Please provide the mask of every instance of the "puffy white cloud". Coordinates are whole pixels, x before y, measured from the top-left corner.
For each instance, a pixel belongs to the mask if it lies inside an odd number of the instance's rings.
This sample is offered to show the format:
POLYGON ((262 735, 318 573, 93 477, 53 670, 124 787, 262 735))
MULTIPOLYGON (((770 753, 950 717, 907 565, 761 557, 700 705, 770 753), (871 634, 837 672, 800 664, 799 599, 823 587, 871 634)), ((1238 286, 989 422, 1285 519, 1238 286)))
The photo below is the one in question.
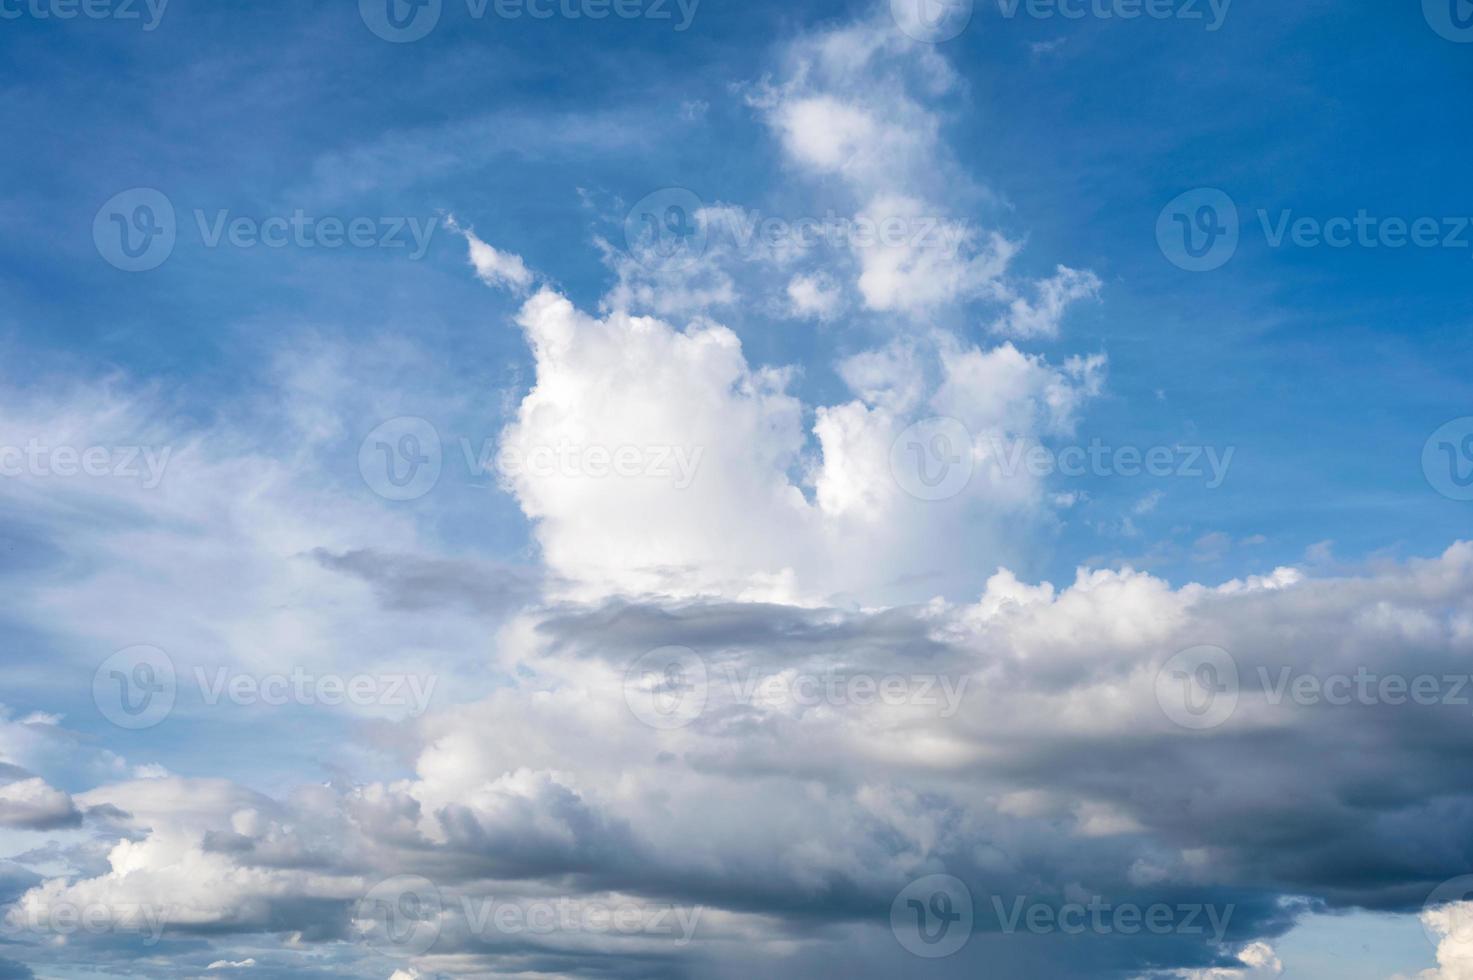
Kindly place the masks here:
POLYGON ((936 216, 921 199, 900 194, 884 193, 869 199, 857 216, 877 229, 896 228, 901 232, 887 238, 881 231, 875 243, 856 245, 862 271, 856 284, 868 307, 881 312, 902 312, 918 317, 941 306, 986 297, 1000 298, 1006 294, 1002 278, 1019 247, 996 232, 982 235, 964 224, 936 216))
POLYGON ((20 779, 0 786, 0 826, 41 830, 80 825, 81 815, 68 794, 49 785, 41 778, 34 777, 20 779))
POLYGON ((461 228, 451 216, 447 218, 447 226, 463 235, 468 244, 470 261, 478 277, 488 286, 509 288, 519 291, 526 291, 532 284, 534 278, 520 256, 500 251, 480 239, 471 229, 461 228))
POLYGON ((1417 973, 1418 980, 1473 980, 1473 902, 1454 902, 1424 910, 1420 916, 1424 926, 1437 943, 1437 967, 1417 973))
POLYGON ((1052 277, 1034 283, 1037 299, 1031 301, 1021 296, 1012 298, 1006 314, 995 322, 992 329, 997 333, 1022 339, 1037 337, 1053 338, 1058 336, 1061 320, 1069 304, 1078 300, 1097 296, 1101 286, 1100 280, 1091 272, 1071 269, 1061 265, 1052 277))
MULTIPOLYGON (((689 315, 730 307, 739 299, 736 284, 727 268, 731 250, 726 242, 718 239, 707 244, 706 250, 686 263, 666 263, 643 252, 634 254, 605 242, 600 242, 605 261, 615 273, 616 281, 601 304, 606 311, 645 311, 661 316, 689 315)), ((710 220, 710 213, 700 212, 697 220, 710 220)))
POLYGON ((1283 965, 1270 945, 1262 942, 1255 942, 1243 947, 1237 954, 1237 959, 1242 963, 1242 967, 1213 968, 1202 970, 1180 971, 1176 974, 1184 980, 1269 980, 1282 975, 1284 971, 1283 965))
POLYGON ((824 321, 830 320, 837 316, 843 305, 843 292, 825 276, 798 274, 787 285, 787 295, 794 315, 801 318, 812 318, 824 321))
POLYGON ((802 173, 841 179, 853 198, 855 228, 847 242, 859 268, 856 286, 867 309, 919 319, 948 306, 981 301, 1006 307, 993 325, 996 332, 1017 338, 1054 337, 1069 303, 1097 295, 1101 283, 1092 273, 1059 266, 1055 275, 1030 285, 1017 282, 1008 270, 1021 245, 996 230, 986 230, 956 215, 957 200, 987 200, 989 195, 973 186, 944 146, 940 115, 924 101, 959 90, 959 79, 931 46, 908 44, 886 16, 803 37, 789 45, 779 80, 761 85, 750 98, 776 134, 789 162, 802 173))
POLYGON ((1003 475, 987 443, 1069 431, 1079 405, 1099 391, 1103 360, 1071 358, 1062 369, 1006 345, 988 351, 945 341, 939 350, 899 352, 893 347, 856 355, 840 365, 856 399, 815 409, 811 435, 804 431, 806 409, 789 391, 789 371, 749 366, 735 333, 706 319, 680 329, 657 319, 617 313, 601 319, 578 310, 566 298, 546 289, 529 299, 518 316, 535 358, 536 380, 501 439, 501 473, 536 528, 545 558, 556 575, 580 585, 584 597, 613 592, 799 599, 851 592, 879 594, 905 575, 947 575, 989 564, 983 549, 997 548, 1003 525, 1037 508, 1036 485, 1023 474, 1003 475), (908 426, 928 415, 946 415, 962 425, 957 463, 975 471, 948 502, 918 499, 897 472, 896 444, 908 426), (949 538, 968 553, 937 556, 934 541, 949 538))
POLYGON ((887 130, 864 109, 840 101, 832 96, 823 95, 784 101, 773 110, 774 123, 781 132, 785 148, 795 160, 822 173, 840 173, 846 170, 857 170, 865 176, 882 165, 869 158, 870 152, 893 150, 893 143, 912 140, 914 135, 901 128, 887 130))

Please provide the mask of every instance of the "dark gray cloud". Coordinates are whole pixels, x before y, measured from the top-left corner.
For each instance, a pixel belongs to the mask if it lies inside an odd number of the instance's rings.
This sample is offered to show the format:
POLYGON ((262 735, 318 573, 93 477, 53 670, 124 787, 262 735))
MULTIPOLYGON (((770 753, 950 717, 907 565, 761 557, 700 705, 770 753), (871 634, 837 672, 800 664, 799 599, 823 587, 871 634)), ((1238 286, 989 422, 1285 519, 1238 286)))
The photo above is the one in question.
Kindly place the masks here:
POLYGON ((476 614, 497 615, 533 603, 540 594, 544 576, 538 571, 493 563, 432 558, 383 552, 373 549, 359 549, 336 553, 319 547, 311 555, 323 567, 352 576, 370 584, 386 610, 420 612, 455 607, 476 614))
MULTIPOLYGON (((1233 968, 1245 943, 1281 937, 1306 912, 1361 908, 1416 913, 1435 884, 1473 867, 1473 794, 1458 773, 1473 744, 1469 705, 1274 703, 1258 668, 1323 678, 1356 671, 1451 674, 1468 663, 1467 623, 1473 615, 1473 549, 1459 545, 1442 557, 1357 577, 1175 589, 1137 572, 1090 573, 1062 592, 996 579, 976 605, 861 611, 720 602, 622 601, 525 613, 500 633, 493 668, 509 680, 483 700, 438 711, 417 723, 415 778, 390 784, 306 786, 277 799, 215 782, 144 780, 82 794, 77 802, 109 832, 138 841, 134 854, 196 912, 171 925, 169 936, 238 960, 245 935, 303 947, 341 950, 344 975, 387 976, 378 950, 358 942, 356 904, 378 882, 404 874, 429 879, 445 909, 435 946, 403 961, 425 976, 530 970, 584 976, 725 976, 735 950, 773 976, 805 976, 821 962, 848 975, 1151 976, 1204 967, 1233 968), (565 902, 705 910, 688 945, 660 936, 487 930, 475 903, 565 902), (974 898, 975 932, 966 947, 943 962, 911 958, 890 933, 891 902, 912 880, 936 872, 956 876, 974 898), (1205 642, 1230 650, 1241 679, 1234 712, 1215 728, 1183 729, 1160 702, 1156 675, 1172 653, 1205 642), (626 672, 649 648, 687 647, 710 675, 704 710, 672 730, 648 726, 627 703, 626 672), (953 713, 934 700, 801 702, 762 695, 761 681, 806 673, 817 678, 938 676, 961 684, 953 713), (1092 904, 1108 909, 1168 909, 1165 932, 1020 927, 1015 909, 1038 909, 1046 920, 1092 904)), ((126 900, 129 884, 95 877, 57 893, 126 900)))

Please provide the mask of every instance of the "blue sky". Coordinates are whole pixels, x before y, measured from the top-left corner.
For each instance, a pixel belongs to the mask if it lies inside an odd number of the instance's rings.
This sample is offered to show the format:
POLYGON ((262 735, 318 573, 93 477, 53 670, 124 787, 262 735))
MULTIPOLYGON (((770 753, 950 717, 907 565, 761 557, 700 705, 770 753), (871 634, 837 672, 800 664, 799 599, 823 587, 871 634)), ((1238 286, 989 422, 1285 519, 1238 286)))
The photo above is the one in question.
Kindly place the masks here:
MULTIPOLYGON (((93 371, 113 366, 178 383, 187 410, 208 418, 223 392, 245 385, 267 339, 311 329, 349 338, 410 328, 460 364, 502 374, 527 364, 516 335, 487 328, 494 304, 458 275, 455 243, 441 235, 420 263, 395 255, 205 250, 192 232, 156 276, 128 276, 90 260, 89 216, 118 189, 156 185, 186 210, 424 215, 450 209, 582 297, 599 296, 608 274, 586 242, 599 229, 586 200, 632 200, 663 185, 689 186, 704 198, 775 210, 784 190, 771 179, 774 149, 730 85, 750 78, 769 37, 853 15, 841 5, 707 5, 683 33, 657 21, 475 20, 453 3, 434 32, 414 45, 386 45, 334 7, 169 8, 152 33, 118 22, 17 20, 7 25, 8 127, 22 143, 8 163, 7 217, 45 234, 10 236, 5 262, 8 333, 31 357, 55 356, 67 371, 81 349, 93 371), (681 114, 689 101, 709 106, 696 121, 681 114)), ((1465 390, 1460 370, 1469 249, 1268 248, 1258 232, 1216 273, 1187 276, 1163 261, 1152 234, 1156 212, 1182 189, 1223 187, 1250 217, 1257 209, 1303 215, 1459 216, 1473 211, 1458 165, 1469 137, 1465 105, 1443 96, 1468 78, 1466 51, 1432 33, 1418 11, 1237 2, 1215 32, 1196 22, 1005 18, 990 4, 944 49, 968 85, 943 111, 954 152, 997 198, 1001 225, 1028 237, 1022 265, 1058 262, 1094 269, 1108 284, 1099 305, 1079 313, 1068 342, 1110 354, 1111 393, 1090 418, 1119 441, 1181 438, 1187 429, 1239 450, 1230 479, 1205 500, 1187 486, 1100 488, 1102 494, 1167 491, 1141 543, 1104 540, 1071 526, 1039 570, 1056 574, 1088 556, 1132 557, 1176 526, 1270 539, 1254 554, 1227 554, 1215 575, 1296 559, 1308 545, 1331 538, 1348 557, 1389 548, 1416 554, 1458 534, 1461 509, 1423 496, 1415 452, 1465 390), (1305 370, 1333 370, 1334 385, 1302 385, 1305 370), (1415 500, 1422 519, 1393 522, 1415 500)), ((836 331, 801 330, 740 309, 728 316, 756 360, 806 361, 854 342, 836 331)), ((513 518, 494 537, 506 549, 520 534, 513 518)), ((835 379, 810 371, 801 382, 819 393, 835 379)), ((1176 579, 1199 571, 1177 561, 1160 569, 1176 579)), ((1103 524, 1125 501, 1111 498, 1094 517, 1103 524)))
MULTIPOLYGON (((933 45, 908 36, 887 4, 641 1, 637 17, 500 16, 447 0, 424 38, 397 44, 372 31, 375 2, 106 4, 64 20, 58 0, 0 0, 4 153, 0 175, 0 446, 169 447, 161 481, 7 474, 0 520, 6 761, 43 801, 0 798, 7 895, 103 895, 123 864, 117 841, 143 841, 139 867, 170 853, 237 835, 274 871, 334 868, 331 886, 294 879, 183 924, 177 976, 216 975, 247 959, 264 975, 426 977, 512 973, 722 975, 743 938, 806 919, 858 959, 797 942, 780 969, 943 966, 858 939, 874 896, 923 871, 985 872, 985 848, 1009 850, 1009 879, 1063 897, 1092 869, 1121 888, 1201 888, 1255 910, 1231 948, 1131 945, 1087 975, 1228 978, 1279 975, 1234 958, 1245 943, 1271 942, 1286 976, 1408 978, 1436 963, 1412 897, 1473 864, 1461 791, 1443 781, 1461 740, 1436 712, 1391 724, 1363 749, 1405 780, 1382 801, 1346 760, 1300 796, 1290 770, 1245 789, 1273 724, 1187 741, 1218 773, 1216 814, 1285 828, 1302 866, 1245 831, 1151 821, 1151 784, 1115 755, 1155 728, 1112 729, 1097 746, 1111 789, 1056 761, 1058 731, 1002 766, 997 732, 938 730, 925 766, 889 769, 847 728, 823 757, 857 781, 826 789, 862 811, 825 829, 865 837, 850 866, 818 860, 795 878, 825 884, 801 900, 738 875, 800 819, 771 800, 797 791, 742 781, 783 765, 728 727, 704 745, 610 742, 584 761, 540 728, 545 695, 599 731, 597 663, 667 644, 773 666, 783 654, 870 672, 926 650, 985 684, 1083 691, 1043 712, 1112 718, 1104 691, 1192 642, 1227 646, 1242 664, 1462 666, 1468 650, 1467 507, 1423 461, 1434 431, 1467 415, 1473 294, 1471 43, 1454 21, 1467 4, 1169 3, 1162 19, 977 0, 964 30, 933 45), (422 874, 459 896, 476 890, 444 869, 456 856, 505 888, 702 902, 733 917, 695 959, 583 946, 511 954, 471 942, 427 959, 379 958, 346 941, 345 910, 374 875, 422 874), (471 467, 470 461, 600 434, 608 444, 697 446, 705 482, 683 495, 471 467), (292 673, 435 678, 427 705, 211 704, 193 680, 219 669, 256 679, 292 673), (967 234, 960 254, 734 243, 732 217, 793 222, 870 214, 967 234), (118 728, 94 698, 93 671, 110 653, 144 644, 165 650, 181 686, 168 720, 137 731, 118 728), (978 468, 967 488, 919 505, 893 454, 926 415, 960 419, 978 468), (1164 449, 1205 473, 993 476, 1003 447, 1164 449), (396 500, 362 463, 385 422, 427 419, 441 447, 434 488, 396 500), (675 188, 695 201, 706 244, 685 268, 664 266, 628 238, 643 198, 675 188), (1239 225, 1230 259, 1205 272, 1172 261, 1173 200, 1205 201, 1203 188, 1225 193, 1239 225), (161 196, 175 212, 173 248, 149 271, 122 270, 106 233, 161 196), (638 838, 658 793, 609 775, 658 751, 691 764, 659 831, 638 838), (1305 826, 1362 852, 1398 834, 1418 852, 1332 871, 1306 857, 1305 826), (707 793, 772 817, 692 845, 707 793), (974 838, 892 847, 898 828, 949 812, 974 838), (645 847, 703 856, 631 877, 610 855, 645 847), (1031 835, 1060 815, 1078 820, 1078 848, 1049 851, 1031 835), (1373 243, 1325 244, 1325 230, 1362 214, 1382 229, 1373 243), (1435 224, 1435 246, 1387 245, 1386 221, 1435 224), (324 222, 364 222, 364 245, 323 246, 324 222), (256 237, 299 216, 312 234, 273 248, 256 237), (396 836, 362 811, 382 804, 423 837, 396 836), (558 820, 580 844, 566 854, 537 834, 558 820), (1276 899, 1318 909, 1296 932, 1276 899), (699 793, 699 779, 728 765, 741 775, 699 793), (1275 598, 1244 596, 1278 574, 1275 598)), ((12 957, 43 977, 113 976, 27 938, 12 957)), ((1057 959, 1005 959, 1017 969, 1081 969, 1091 956, 1063 943, 1057 959)), ((1299 737, 1297 755, 1367 728, 1327 721, 1299 737)), ((112 932, 93 941, 123 972, 140 947, 112 932)), ((1161 766, 1191 764, 1168 740, 1150 743, 1161 766)))

